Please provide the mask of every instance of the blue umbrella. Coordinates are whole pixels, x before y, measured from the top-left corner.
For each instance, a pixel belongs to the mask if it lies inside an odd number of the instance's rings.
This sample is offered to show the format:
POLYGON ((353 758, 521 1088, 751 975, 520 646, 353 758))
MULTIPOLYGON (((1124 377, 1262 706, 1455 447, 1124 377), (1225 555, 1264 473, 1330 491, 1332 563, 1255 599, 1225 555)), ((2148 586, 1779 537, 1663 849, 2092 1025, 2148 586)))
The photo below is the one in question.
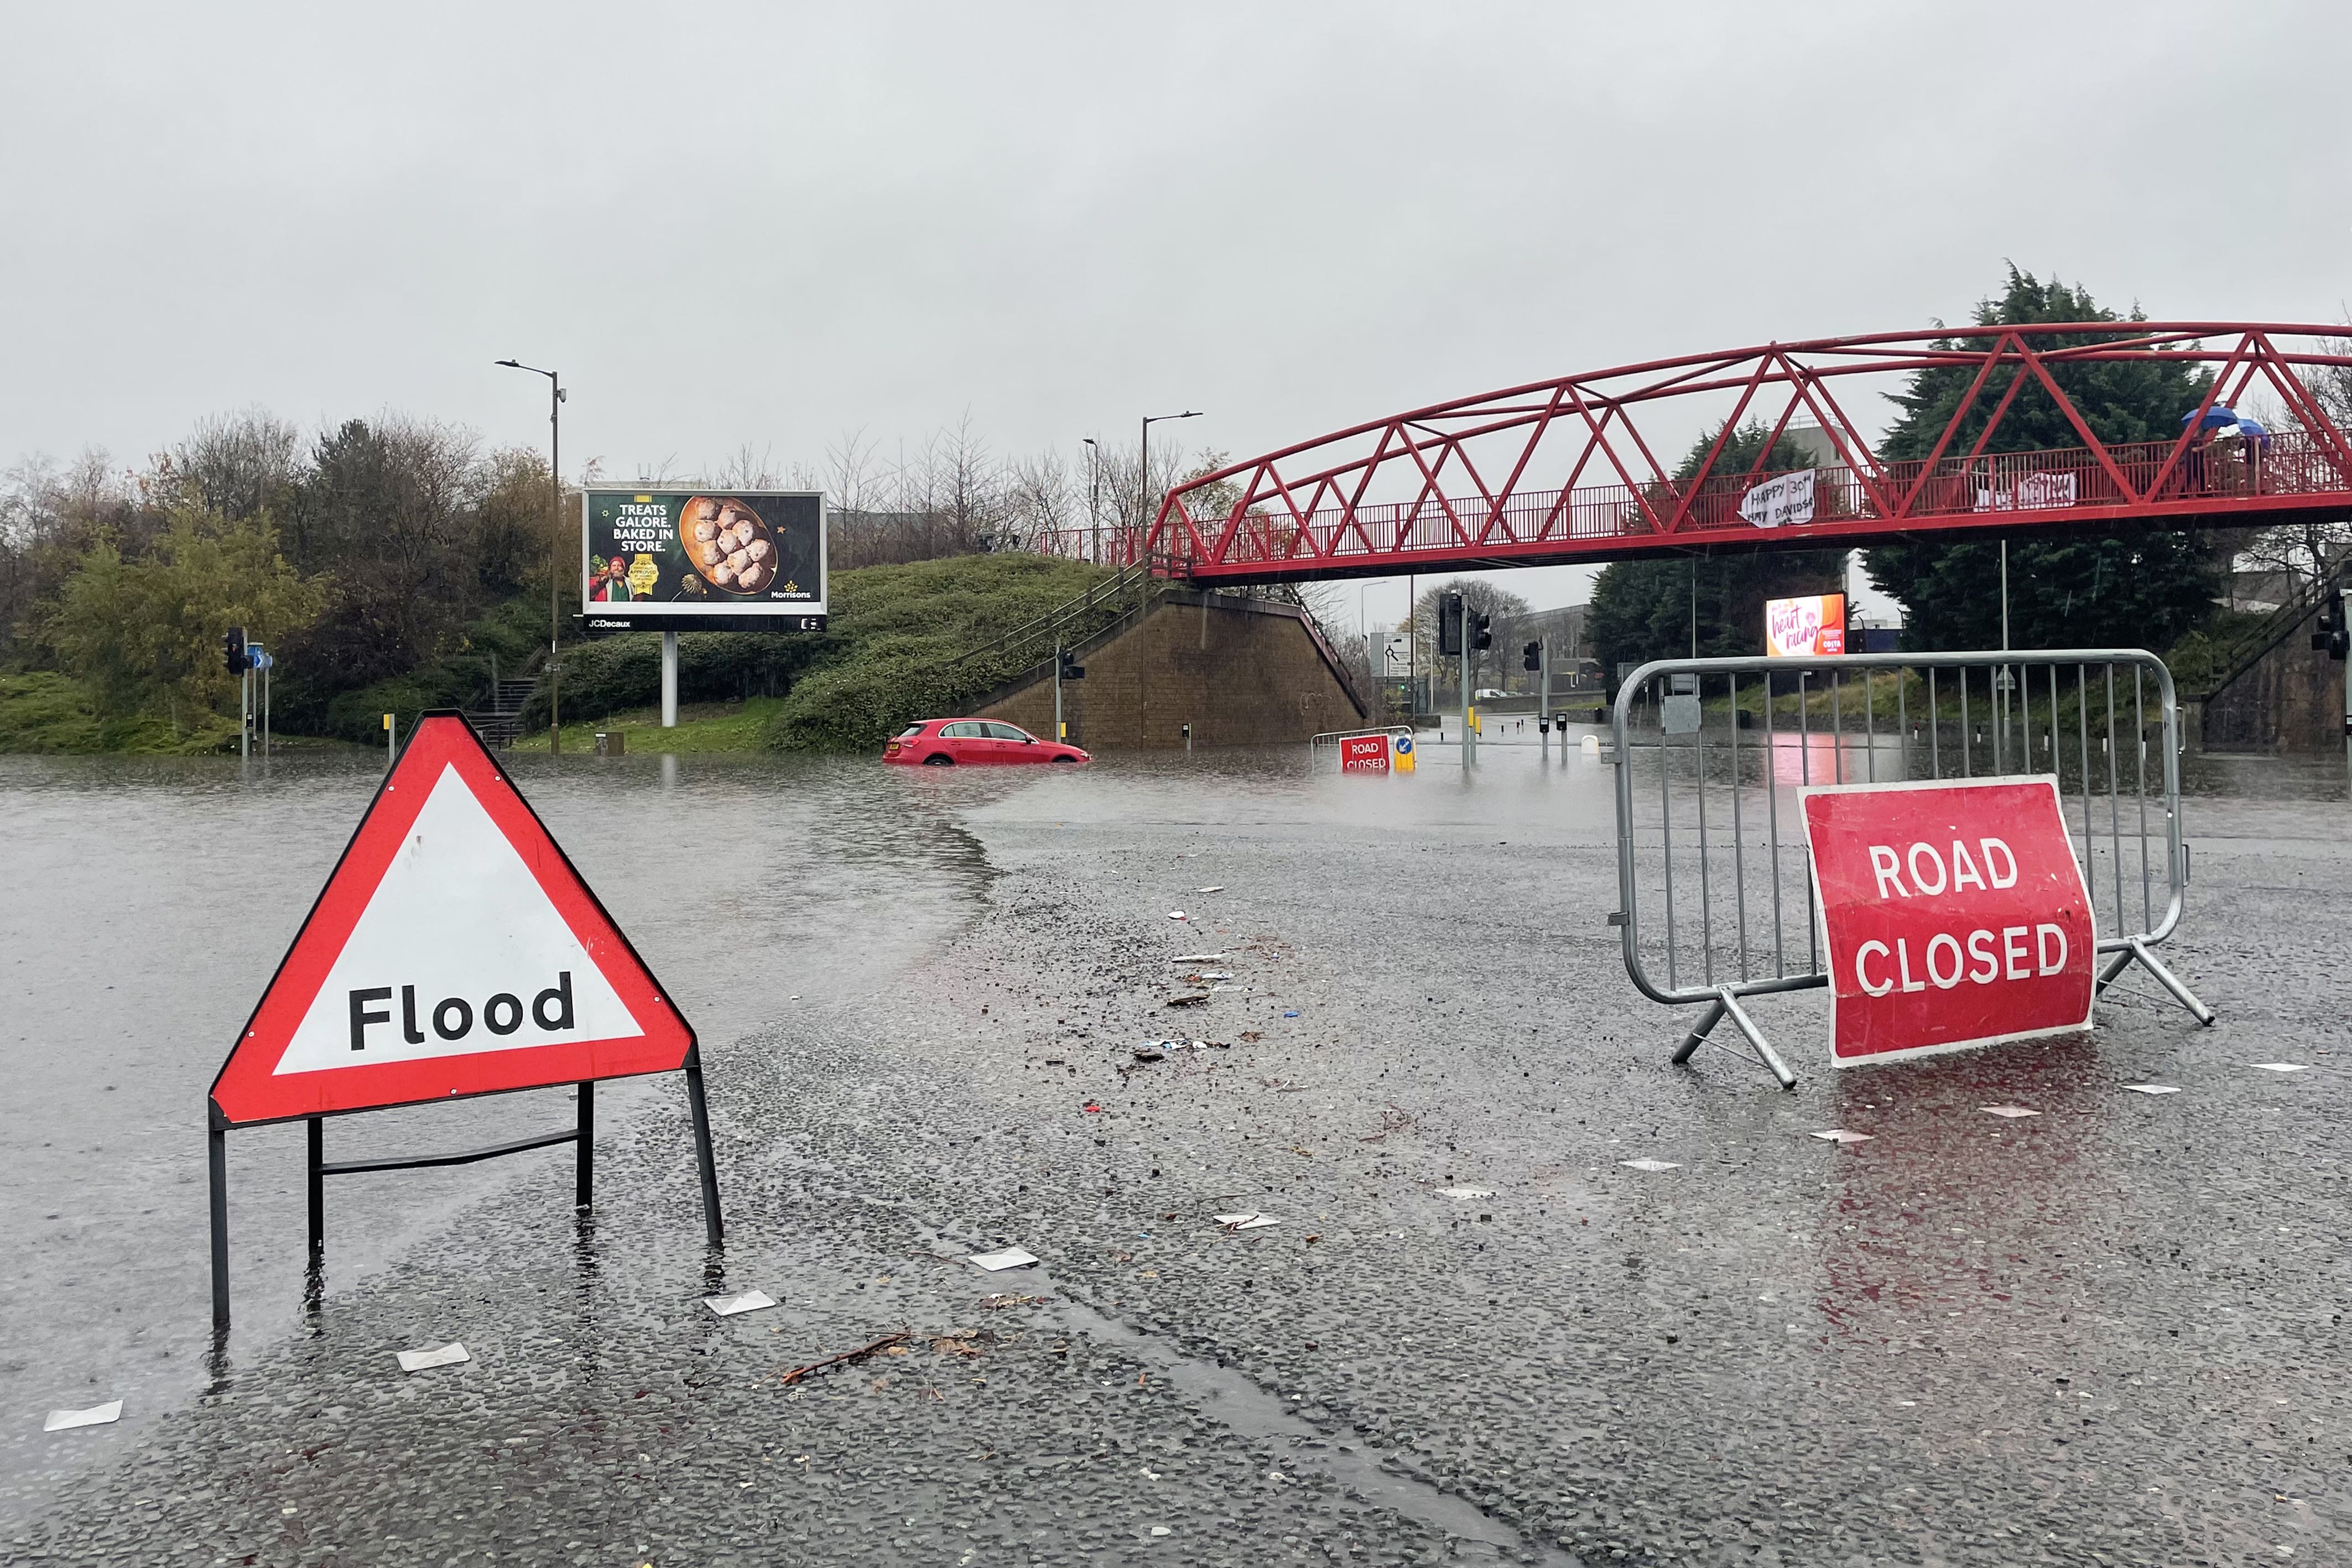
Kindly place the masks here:
POLYGON ((2186 426, 2195 422, 2202 428, 2235 423, 2239 416, 2226 405, 2217 403, 2204 411, 2201 422, 2196 410, 2183 415, 2181 423, 2186 426))

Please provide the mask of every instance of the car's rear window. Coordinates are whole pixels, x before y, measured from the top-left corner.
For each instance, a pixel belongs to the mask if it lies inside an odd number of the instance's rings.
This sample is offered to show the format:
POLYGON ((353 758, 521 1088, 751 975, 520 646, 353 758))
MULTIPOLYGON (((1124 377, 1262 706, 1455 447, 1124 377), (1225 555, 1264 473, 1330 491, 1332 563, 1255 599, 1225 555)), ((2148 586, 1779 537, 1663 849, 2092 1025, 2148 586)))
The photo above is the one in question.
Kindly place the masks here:
POLYGON ((898 738, 903 739, 911 737, 920 734, 924 729, 927 721, 911 724, 900 732, 898 738))

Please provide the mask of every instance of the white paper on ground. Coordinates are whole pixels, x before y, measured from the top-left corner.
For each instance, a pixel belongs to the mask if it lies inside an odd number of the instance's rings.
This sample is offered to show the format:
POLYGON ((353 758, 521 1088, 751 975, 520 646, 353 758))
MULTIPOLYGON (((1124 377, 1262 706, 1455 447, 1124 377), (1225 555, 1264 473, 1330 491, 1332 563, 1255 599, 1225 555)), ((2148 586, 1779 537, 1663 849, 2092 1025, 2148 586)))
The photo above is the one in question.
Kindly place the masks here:
POLYGON ((1813 1132, 1810 1135, 1815 1138, 1837 1143, 1841 1145, 1864 1141, 1871 1141, 1874 1135, 1842 1128, 1813 1132))
POLYGON ((1276 1218, 1252 1211, 1212 1217, 1217 1223, 1232 1230, 1239 1231, 1273 1226, 1281 1222, 1276 1218))
POLYGON ((1228 956, 1223 952, 1176 956, 1169 961, 1181 964, 1213 962, 1224 959, 1228 956))
POLYGON ((1018 1247, 1009 1247, 997 1251, 970 1256, 969 1261, 988 1271, 996 1271, 1035 1265, 1040 1261, 1035 1256, 1018 1247))
POLYGON ((438 1349, 417 1351, 403 1351, 396 1353, 399 1364, 404 1372, 412 1373, 441 1366, 468 1362, 471 1358, 461 1343, 453 1342, 438 1349))
POLYGON ((122 1401, 118 1399, 102 1405, 81 1410, 53 1410, 47 1413, 43 1430, 50 1432, 116 1422, 121 1414, 122 1401))
POLYGON ((2150 1083, 2124 1084, 2126 1090, 2150 1095, 2161 1095, 2180 1092, 2179 1089, 2176 1086, 2150 1083))
POLYGON ((2285 1073, 2308 1070, 2306 1064, 2276 1062, 2249 1064, 2259 1070, 2285 1073))
POLYGON ((1199 887, 1195 891, 1199 894, 1213 894, 1223 891, 1222 884, 1199 887))
POLYGON ((1184 912, 1180 910, 1169 912, 1169 918, 1175 920, 1181 921, 1187 918, 1184 912))
POLYGON ((1496 1195, 1493 1190, 1471 1186, 1457 1186, 1438 1189, 1441 1196, 1459 1200, 1467 1200, 1491 1197, 1496 1195))
POLYGON ((2038 1116, 2041 1113, 2034 1110, 2012 1104, 2002 1104, 1979 1107, 1983 1113, 2009 1119, 2038 1116))
POLYGON ((1656 1173, 1681 1168, 1678 1163, 1662 1161, 1647 1157, 1639 1159, 1617 1162, 1622 1166, 1644 1172, 1656 1173))
POLYGON ((731 1295, 704 1298, 704 1304, 716 1314, 723 1317, 776 1306, 778 1301, 762 1291, 753 1290, 731 1295))

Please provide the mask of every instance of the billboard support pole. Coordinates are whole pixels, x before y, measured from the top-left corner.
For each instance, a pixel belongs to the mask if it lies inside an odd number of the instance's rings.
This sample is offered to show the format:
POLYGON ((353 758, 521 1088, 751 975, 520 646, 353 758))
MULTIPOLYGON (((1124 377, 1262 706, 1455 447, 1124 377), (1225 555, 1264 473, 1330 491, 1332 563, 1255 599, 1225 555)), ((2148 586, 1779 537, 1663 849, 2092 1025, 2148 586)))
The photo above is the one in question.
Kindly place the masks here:
MULTIPOLYGON (((1550 716, 1550 696, 1549 647, 1549 633, 1540 639, 1539 665, 1539 707, 1538 711, 1539 746, 1548 756, 1550 716)), ((1561 755, 1565 758, 1564 737, 1561 755)))
POLYGON ((677 722, 678 648, 677 630, 665 628, 662 634, 660 685, 661 702, 661 724, 663 728, 676 728, 677 722))

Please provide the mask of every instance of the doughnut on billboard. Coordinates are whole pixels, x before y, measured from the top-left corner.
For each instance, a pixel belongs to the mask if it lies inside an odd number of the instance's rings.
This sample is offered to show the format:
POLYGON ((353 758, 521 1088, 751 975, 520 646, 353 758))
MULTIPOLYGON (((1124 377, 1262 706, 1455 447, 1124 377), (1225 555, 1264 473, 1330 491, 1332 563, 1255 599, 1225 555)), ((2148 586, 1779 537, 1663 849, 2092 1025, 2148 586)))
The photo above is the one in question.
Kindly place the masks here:
POLYGON ((591 634, 646 630, 820 631, 826 625, 825 507, 821 492, 732 490, 706 486, 689 490, 591 489, 583 496, 583 568, 582 583, 583 621, 591 634))

